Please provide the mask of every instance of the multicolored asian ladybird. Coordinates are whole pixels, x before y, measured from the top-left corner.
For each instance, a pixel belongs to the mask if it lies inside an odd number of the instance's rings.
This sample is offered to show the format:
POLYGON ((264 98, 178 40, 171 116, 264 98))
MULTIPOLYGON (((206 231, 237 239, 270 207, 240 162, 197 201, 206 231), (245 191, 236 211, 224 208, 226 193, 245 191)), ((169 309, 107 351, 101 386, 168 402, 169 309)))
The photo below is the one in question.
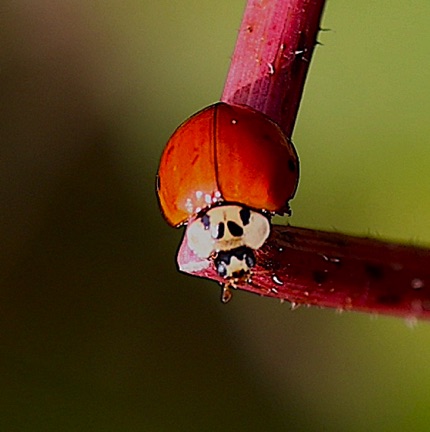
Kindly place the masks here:
POLYGON ((270 213, 290 214, 289 201, 294 195, 299 181, 299 161, 293 144, 283 133, 279 126, 263 114, 244 106, 233 106, 223 103, 216 103, 195 114, 178 127, 169 140, 161 158, 158 174, 157 188, 160 205, 167 222, 174 226, 188 224, 186 234, 189 246, 199 257, 211 259, 219 275, 231 279, 237 279, 247 275, 255 263, 254 251, 263 245, 270 233, 270 213))

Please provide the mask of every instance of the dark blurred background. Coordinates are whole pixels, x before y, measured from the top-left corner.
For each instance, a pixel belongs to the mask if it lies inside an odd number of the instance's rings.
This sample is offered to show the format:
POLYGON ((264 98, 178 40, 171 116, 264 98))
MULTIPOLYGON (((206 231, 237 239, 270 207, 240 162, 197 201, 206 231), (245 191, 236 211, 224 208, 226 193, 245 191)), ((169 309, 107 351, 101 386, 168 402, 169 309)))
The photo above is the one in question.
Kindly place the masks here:
MULTIPOLYGON (((291 312, 288 305, 237 291, 230 305, 221 305, 218 285, 177 273, 174 256, 181 234, 162 221, 154 192, 154 178, 162 148, 174 128, 188 115, 220 98, 245 1, 136 0, 70 1, 39 0, 3 2, 0 11, 0 431, 427 431, 430 420, 430 326, 420 322, 414 329, 400 319, 304 308, 291 312)), ((292 205, 295 225, 430 245, 430 110, 429 1, 329 1, 322 26, 333 30, 319 35, 324 44, 316 49, 294 137, 301 160, 302 183, 292 205)))

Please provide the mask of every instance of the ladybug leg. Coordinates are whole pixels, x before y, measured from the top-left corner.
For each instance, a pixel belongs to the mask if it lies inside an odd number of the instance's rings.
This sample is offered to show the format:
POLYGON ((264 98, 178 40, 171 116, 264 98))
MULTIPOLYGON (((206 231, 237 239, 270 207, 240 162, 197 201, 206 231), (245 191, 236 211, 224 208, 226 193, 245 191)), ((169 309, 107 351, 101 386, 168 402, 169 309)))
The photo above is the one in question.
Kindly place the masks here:
POLYGON ((233 280, 228 280, 228 281, 223 284, 222 283, 221 302, 225 304, 229 302, 232 298, 233 294, 232 293, 232 289, 236 289, 238 287, 237 286, 233 280))
POLYGON ((225 304, 229 302, 231 300, 232 296, 231 287, 229 283, 227 283, 222 286, 221 301, 221 302, 225 304))

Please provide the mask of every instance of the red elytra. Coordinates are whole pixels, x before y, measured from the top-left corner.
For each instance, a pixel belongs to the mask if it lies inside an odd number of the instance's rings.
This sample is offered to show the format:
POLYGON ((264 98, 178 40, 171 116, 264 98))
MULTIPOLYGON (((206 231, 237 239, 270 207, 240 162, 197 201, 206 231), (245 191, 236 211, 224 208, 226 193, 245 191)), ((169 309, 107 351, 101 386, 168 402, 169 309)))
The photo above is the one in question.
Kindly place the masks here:
POLYGON ((228 202, 241 204, 251 208, 282 214, 289 211, 288 201, 294 196, 299 181, 299 162, 294 146, 275 123, 263 114, 243 106, 233 106, 223 103, 217 103, 200 111, 181 124, 168 141, 161 158, 158 174, 157 190, 160 204, 166 220, 173 226, 178 226, 205 209, 219 202, 228 202))

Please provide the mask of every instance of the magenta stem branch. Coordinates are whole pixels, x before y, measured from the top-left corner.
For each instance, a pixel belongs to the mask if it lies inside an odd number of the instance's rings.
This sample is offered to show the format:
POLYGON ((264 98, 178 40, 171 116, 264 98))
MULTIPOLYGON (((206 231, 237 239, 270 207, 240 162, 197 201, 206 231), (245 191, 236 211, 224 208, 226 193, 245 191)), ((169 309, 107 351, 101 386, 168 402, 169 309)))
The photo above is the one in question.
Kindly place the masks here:
POLYGON ((304 86, 306 76, 316 41, 325 0, 249 0, 247 5, 221 100, 231 104, 246 105, 264 113, 281 126, 287 136, 291 137, 304 86))
MULTIPOLYGON (((409 318, 430 318, 430 250, 340 234, 285 226, 273 226, 271 235, 262 248, 256 252, 257 264, 248 280, 236 282, 236 288, 298 304, 394 315, 409 318)), ((324 0, 249 0, 245 13, 224 91, 222 101, 232 104, 246 105, 264 113, 280 125, 289 137, 292 133, 311 57, 316 41, 324 0)), ((218 275, 209 259, 198 259, 190 249, 185 236, 177 257, 180 270, 198 276, 212 279, 223 285, 227 282, 218 275)), ((229 299, 228 283, 224 291, 224 301, 229 299)))
MULTIPOLYGON (((321 307, 331 307, 340 310, 352 310, 378 314, 386 314, 411 318, 430 319, 430 250, 426 249, 335 233, 285 226, 275 226, 270 237, 266 243, 257 253, 258 266, 254 268, 250 280, 246 282, 239 282, 236 288, 262 295, 288 301, 294 305, 313 305, 321 307)), ((208 260, 199 260, 191 256, 185 241, 178 254, 178 264, 182 271, 218 281, 222 284, 224 280, 218 276, 215 270, 208 260)))

